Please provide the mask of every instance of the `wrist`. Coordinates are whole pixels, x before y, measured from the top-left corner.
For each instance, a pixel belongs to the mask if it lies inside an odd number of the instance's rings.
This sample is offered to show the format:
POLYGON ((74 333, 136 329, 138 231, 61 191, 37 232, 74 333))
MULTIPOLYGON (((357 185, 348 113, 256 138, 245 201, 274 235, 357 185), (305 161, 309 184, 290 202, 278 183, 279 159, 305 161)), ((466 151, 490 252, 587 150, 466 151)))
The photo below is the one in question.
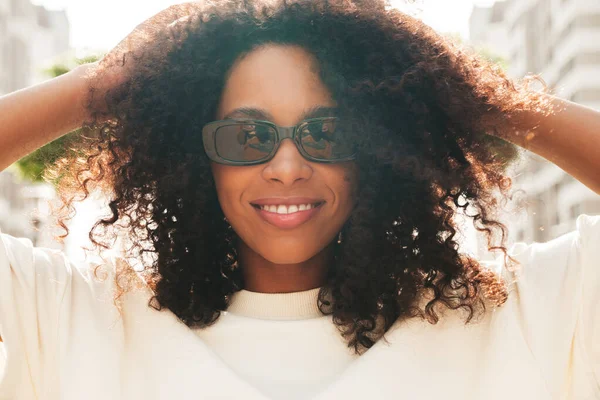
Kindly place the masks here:
POLYGON ((549 118, 560 109, 562 104, 561 100, 547 93, 538 92, 536 102, 529 105, 529 107, 512 112, 506 117, 506 124, 502 130, 503 135, 501 137, 505 140, 531 151, 546 131, 552 128, 552 122, 549 118))
POLYGON ((70 77, 73 87, 76 107, 74 107, 75 113, 74 117, 80 127, 86 120, 90 119, 90 113, 88 104, 89 102, 89 84, 95 70, 97 63, 89 63, 87 64, 83 64, 76 67, 69 72, 70 77))

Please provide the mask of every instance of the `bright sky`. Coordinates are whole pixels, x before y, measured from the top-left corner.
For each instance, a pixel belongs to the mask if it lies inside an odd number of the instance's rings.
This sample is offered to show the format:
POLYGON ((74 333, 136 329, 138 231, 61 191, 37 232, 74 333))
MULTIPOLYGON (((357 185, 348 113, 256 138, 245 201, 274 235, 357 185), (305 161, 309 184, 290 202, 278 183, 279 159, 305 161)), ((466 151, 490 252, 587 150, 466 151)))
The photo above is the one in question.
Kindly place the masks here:
MULTIPOLYGON (((113 47, 133 29, 136 25, 170 5, 184 2, 175 0, 32 0, 34 4, 43 5, 50 9, 66 9, 71 23, 71 45, 77 49, 89 48, 103 50, 107 50, 113 47)), ((468 38, 468 19, 473 5, 489 5, 494 0, 417 0, 415 7, 421 10, 420 17, 435 29, 441 32, 456 32, 468 38)), ((392 0, 392 4, 403 4, 404 0, 392 0)))

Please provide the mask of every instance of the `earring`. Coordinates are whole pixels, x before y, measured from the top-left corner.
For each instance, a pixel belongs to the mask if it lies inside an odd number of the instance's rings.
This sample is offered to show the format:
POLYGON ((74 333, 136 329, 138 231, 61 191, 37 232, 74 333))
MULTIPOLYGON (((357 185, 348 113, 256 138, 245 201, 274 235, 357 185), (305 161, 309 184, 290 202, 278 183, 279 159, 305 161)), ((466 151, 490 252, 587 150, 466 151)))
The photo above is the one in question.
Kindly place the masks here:
POLYGON ((343 243, 342 242, 342 232, 340 231, 338 235, 337 242, 339 244, 343 243))

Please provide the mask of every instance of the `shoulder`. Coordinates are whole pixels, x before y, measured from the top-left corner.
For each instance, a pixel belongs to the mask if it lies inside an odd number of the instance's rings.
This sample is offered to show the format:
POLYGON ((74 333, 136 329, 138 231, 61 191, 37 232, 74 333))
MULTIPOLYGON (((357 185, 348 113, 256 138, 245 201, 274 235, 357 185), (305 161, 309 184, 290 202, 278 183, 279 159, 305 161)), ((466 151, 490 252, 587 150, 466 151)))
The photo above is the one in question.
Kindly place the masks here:
POLYGON ((518 277, 524 275, 542 275, 546 276, 553 275, 561 275, 566 273, 567 268, 572 275, 582 269, 588 262, 593 261, 594 256, 600 255, 600 216, 593 216, 582 214, 576 219, 576 229, 545 242, 534 242, 530 243, 520 242, 513 244, 508 251, 509 255, 519 261, 520 267, 516 269, 515 273, 509 273, 510 276, 518 277))
POLYGON ((13 237, 0 231, 0 285, 5 285, 10 283, 22 285, 22 289, 55 290, 57 295, 73 284, 84 284, 90 286, 108 286, 114 276, 114 266, 115 260, 112 256, 95 260, 94 262, 76 263, 71 262, 64 252, 58 249, 34 246, 30 239, 13 237))

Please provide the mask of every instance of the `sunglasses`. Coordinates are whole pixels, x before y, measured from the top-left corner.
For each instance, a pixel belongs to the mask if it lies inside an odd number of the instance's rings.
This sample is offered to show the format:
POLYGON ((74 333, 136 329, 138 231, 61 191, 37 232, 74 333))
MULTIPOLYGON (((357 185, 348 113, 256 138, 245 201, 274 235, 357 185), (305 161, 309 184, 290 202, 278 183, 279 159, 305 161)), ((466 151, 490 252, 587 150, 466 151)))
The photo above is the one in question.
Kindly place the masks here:
POLYGON ((202 135, 205 151, 210 160, 221 164, 243 166, 260 164, 267 162, 273 158, 279 148, 281 141, 287 138, 292 139, 301 155, 306 159, 310 161, 325 163, 334 163, 353 160, 355 156, 354 147, 347 135, 345 135, 337 117, 324 117, 305 120, 296 126, 288 127, 280 127, 269 121, 246 119, 230 119, 211 122, 203 127, 202 135))

